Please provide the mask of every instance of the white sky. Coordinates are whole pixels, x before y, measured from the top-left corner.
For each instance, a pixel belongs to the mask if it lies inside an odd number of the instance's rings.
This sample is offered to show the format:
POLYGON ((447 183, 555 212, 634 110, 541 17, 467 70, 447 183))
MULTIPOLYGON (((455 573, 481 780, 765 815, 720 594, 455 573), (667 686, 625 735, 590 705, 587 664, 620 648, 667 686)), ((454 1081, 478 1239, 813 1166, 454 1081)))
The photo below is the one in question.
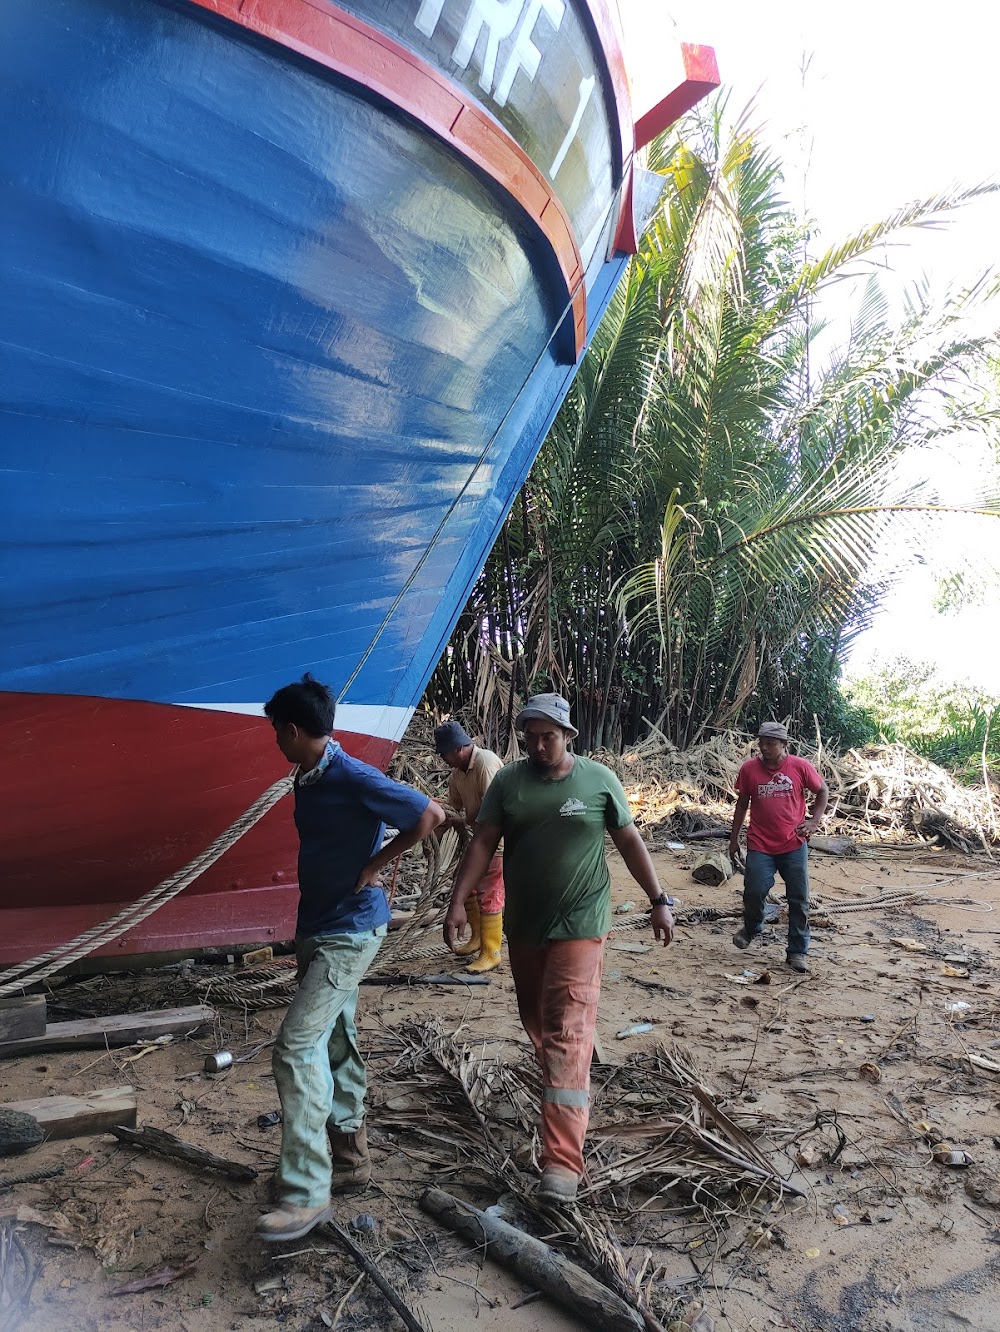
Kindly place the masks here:
MULTIPOLYGON (((713 46, 735 111, 754 100, 759 124, 785 163, 789 202, 816 220, 816 251, 913 200, 1000 176, 1000 118, 996 68, 1000 44, 1000 5, 994 0, 954 0, 938 9, 901 0, 841 0, 836 4, 805 0, 764 0, 756 5, 734 0, 618 0, 626 37, 626 57, 639 85, 655 77, 657 45, 649 30, 659 24, 664 36, 713 46)), ((968 678, 1000 694, 1000 615, 993 606, 942 618, 931 607, 936 580, 928 569, 917 569, 891 597, 874 627, 858 641, 850 668, 861 669, 872 656, 904 655, 937 662, 945 677, 968 678)), ((999 196, 968 206, 940 232, 914 231, 885 253, 885 261, 904 282, 928 275, 935 291, 970 282, 1000 263, 1000 200, 999 196)), ((977 530, 942 533, 942 552, 970 536, 1000 566, 1000 539, 977 530)), ((956 448, 955 471, 967 472, 966 457, 956 448)))

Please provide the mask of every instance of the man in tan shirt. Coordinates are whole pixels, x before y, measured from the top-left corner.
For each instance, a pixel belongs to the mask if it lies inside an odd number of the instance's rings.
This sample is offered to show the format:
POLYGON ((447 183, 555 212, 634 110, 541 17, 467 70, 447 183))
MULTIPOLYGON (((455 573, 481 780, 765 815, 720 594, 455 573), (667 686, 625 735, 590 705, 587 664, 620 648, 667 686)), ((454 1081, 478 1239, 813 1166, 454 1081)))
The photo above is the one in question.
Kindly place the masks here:
MULTIPOLYGON (((493 778, 504 765, 493 751, 476 746, 458 721, 448 721, 437 727, 434 734, 436 751, 451 770, 447 803, 456 812, 449 815, 441 827, 471 831, 478 816, 482 801, 493 778)), ((457 956, 480 955, 465 970, 474 973, 489 971, 497 966, 501 959, 502 919, 504 905, 503 854, 497 851, 466 904, 466 912, 471 928, 470 940, 453 948, 457 956)))

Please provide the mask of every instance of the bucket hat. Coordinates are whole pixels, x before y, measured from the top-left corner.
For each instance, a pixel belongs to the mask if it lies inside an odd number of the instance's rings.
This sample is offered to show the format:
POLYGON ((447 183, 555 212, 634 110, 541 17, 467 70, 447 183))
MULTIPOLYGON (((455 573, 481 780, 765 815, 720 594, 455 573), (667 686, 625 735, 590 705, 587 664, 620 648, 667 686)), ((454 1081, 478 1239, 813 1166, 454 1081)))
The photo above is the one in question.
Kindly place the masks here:
POLYGON ((757 738, 771 738, 787 743, 789 737, 787 727, 781 723, 771 721, 767 721, 760 724, 757 733, 757 738))
POLYGON ((446 754, 474 743, 460 723, 455 720, 449 720, 439 725, 434 732, 434 740, 436 753, 441 757, 446 754))
POLYGON ((570 709, 568 701, 557 693, 542 693, 529 698, 515 720, 515 727, 522 731, 527 720, 534 719, 551 720, 575 737, 579 733, 572 724, 570 718, 570 709))

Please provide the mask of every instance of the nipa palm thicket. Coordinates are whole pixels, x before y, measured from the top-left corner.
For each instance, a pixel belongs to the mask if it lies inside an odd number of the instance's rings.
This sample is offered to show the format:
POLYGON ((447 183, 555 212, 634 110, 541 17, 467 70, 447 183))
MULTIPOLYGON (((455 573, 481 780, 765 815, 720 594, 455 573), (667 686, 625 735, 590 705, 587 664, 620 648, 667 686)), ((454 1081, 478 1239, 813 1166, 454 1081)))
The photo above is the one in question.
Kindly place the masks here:
POLYGON ((516 699, 538 688, 556 688, 570 698, 582 748, 628 744, 652 721, 683 747, 710 730, 773 714, 805 721, 835 694, 839 653, 870 617, 882 591, 869 572, 892 527, 908 550, 940 509, 928 487, 901 482, 899 459, 955 430, 995 428, 971 373, 995 348, 991 340, 962 334, 969 305, 981 292, 953 296, 936 309, 921 291, 892 317, 876 283, 868 283, 845 345, 816 365, 816 297, 904 227, 930 224, 981 190, 958 191, 906 208, 814 260, 806 256, 805 236, 783 199, 780 165, 743 122, 727 126, 723 105, 652 148, 650 166, 665 177, 664 199, 607 312, 429 686, 427 701, 439 712, 472 711, 495 744, 506 745, 516 699))

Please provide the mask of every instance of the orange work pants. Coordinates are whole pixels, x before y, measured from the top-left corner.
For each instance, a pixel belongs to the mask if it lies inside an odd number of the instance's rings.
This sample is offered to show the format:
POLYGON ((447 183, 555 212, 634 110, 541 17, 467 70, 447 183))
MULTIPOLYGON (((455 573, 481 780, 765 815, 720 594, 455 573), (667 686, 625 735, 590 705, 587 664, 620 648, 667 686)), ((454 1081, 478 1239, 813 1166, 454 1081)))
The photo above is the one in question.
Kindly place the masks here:
POLYGON ((522 1024, 532 1043, 542 1071, 542 1166, 557 1165, 582 1176, 584 1172, 584 1145, 589 1116, 589 1081, 603 960, 604 938, 552 940, 541 948, 508 940, 509 956, 522 1024))
POLYGON ((501 853, 493 857, 487 870, 477 885, 475 890, 481 912, 485 914, 496 914, 504 911, 505 899, 505 889, 503 875, 503 858, 501 853))

